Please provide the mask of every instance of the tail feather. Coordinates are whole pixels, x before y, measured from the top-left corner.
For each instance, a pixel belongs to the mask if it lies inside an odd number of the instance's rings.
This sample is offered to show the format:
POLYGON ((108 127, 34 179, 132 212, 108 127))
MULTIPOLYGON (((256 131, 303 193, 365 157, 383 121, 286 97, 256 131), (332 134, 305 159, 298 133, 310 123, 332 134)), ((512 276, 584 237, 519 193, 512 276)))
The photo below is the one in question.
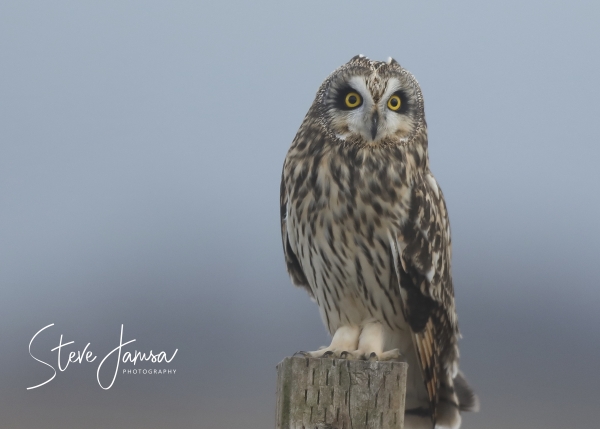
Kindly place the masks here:
POLYGON ((469 385, 465 378, 463 373, 459 371, 457 375, 454 379, 454 387, 455 391, 459 404, 459 411, 466 411, 475 412, 479 411, 479 399, 472 389, 469 385))

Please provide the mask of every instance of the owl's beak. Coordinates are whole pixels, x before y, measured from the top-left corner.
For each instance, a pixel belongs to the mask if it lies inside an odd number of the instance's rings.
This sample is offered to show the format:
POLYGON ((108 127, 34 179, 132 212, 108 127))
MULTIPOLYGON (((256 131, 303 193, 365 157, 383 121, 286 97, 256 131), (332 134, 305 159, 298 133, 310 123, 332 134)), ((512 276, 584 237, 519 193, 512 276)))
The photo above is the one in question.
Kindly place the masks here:
POLYGON ((379 117, 378 112, 379 111, 375 110, 372 116, 371 121, 371 132, 372 140, 375 140, 376 134, 377 136, 378 126, 378 121, 379 117))

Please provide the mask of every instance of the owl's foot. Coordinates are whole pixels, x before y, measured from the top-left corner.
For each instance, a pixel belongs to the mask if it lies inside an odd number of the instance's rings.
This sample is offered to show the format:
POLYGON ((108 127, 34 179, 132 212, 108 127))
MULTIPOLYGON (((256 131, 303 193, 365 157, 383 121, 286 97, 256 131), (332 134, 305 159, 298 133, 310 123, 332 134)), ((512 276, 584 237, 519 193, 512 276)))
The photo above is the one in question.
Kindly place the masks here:
POLYGON ((394 349, 384 352, 378 353, 374 351, 368 352, 370 351, 361 350, 349 351, 343 352, 339 357, 343 359, 354 360, 385 361, 403 361, 403 356, 398 349, 394 349))
POLYGON ((367 352, 360 350, 349 351, 347 350, 332 349, 328 347, 319 350, 310 352, 300 351, 294 354, 294 356, 317 358, 326 358, 337 359, 358 360, 381 361, 402 361, 404 360, 403 356, 398 349, 395 349, 380 353, 372 352, 367 352))
POLYGON ((376 360, 383 361, 403 361, 405 360, 404 356, 400 353, 399 349, 393 349, 382 353, 378 355, 376 360))
POLYGON ((323 358, 340 359, 344 359, 346 354, 349 353, 348 351, 336 349, 332 349, 331 347, 325 347, 316 351, 312 351, 308 352, 304 351, 295 352, 294 356, 310 357, 315 358, 323 358))
POLYGON ((361 332, 360 327, 356 326, 348 325, 346 326, 342 326, 336 330, 331 343, 328 347, 324 347, 316 351, 304 352, 299 352, 295 354, 306 357, 321 358, 332 358, 337 359, 342 358, 342 353, 349 353, 349 351, 357 349, 359 337, 361 332))
POLYGON ((302 351, 296 352, 293 356, 305 357, 310 358, 326 358, 337 359, 360 360, 367 360, 363 352, 332 349, 328 347, 323 347, 316 351, 302 351))
POLYGON ((387 361, 396 360, 402 360, 402 356, 398 349, 383 352, 384 342, 383 328, 380 322, 371 322, 363 325, 362 327, 349 325, 338 328, 333 337, 330 346, 322 348, 316 351, 306 352, 302 351, 295 354, 305 357, 357 360, 387 361))

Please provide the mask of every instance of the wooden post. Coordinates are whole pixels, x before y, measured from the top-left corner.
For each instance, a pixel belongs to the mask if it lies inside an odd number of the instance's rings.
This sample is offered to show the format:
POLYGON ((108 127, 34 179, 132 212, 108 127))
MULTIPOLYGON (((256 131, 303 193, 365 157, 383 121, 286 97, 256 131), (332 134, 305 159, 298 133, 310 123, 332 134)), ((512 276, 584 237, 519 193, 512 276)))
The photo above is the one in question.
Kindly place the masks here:
POLYGON ((323 358, 287 357, 278 365, 276 425, 276 429, 403 429, 407 363, 333 359, 323 358))

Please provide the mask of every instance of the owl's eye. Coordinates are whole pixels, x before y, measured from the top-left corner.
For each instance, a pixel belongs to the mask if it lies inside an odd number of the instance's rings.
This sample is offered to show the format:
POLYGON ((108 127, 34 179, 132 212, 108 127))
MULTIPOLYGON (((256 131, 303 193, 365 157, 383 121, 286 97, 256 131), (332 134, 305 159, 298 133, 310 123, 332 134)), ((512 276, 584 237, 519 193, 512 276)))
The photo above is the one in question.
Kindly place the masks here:
POLYGON ((346 107, 351 108, 355 108, 359 106, 362 102, 362 100, 359 94, 355 92, 350 92, 345 96, 345 101, 346 107))
POLYGON ((388 101, 387 105, 389 109, 393 111, 397 111, 400 109, 401 105, 401 100, 399 96, 397 95, 392 95, 388 101))

